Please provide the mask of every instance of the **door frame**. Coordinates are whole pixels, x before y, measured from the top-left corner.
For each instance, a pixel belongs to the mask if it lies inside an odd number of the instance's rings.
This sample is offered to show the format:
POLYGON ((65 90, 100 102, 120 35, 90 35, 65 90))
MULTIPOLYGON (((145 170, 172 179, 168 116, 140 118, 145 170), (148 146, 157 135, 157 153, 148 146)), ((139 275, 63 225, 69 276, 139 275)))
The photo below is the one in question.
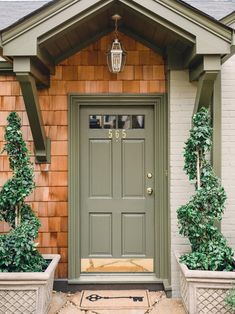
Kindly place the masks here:
POLYGON ((99 283, 114 283, 162 282, 167 286, 170 278, 170 238, 168 198, 168 116, 167 99, 166 94, 70 94, 68 100, 68 117, 69 137, 68 141, 69 145, 68 154, 69 160, 68 179, 68 202, 69 206, 68 215, 69 231, 68 242, 68 272, 69 270, 68 281, 70 284, 99 283), (80 161, 79 157, 80 139, 80 106, 109 106, 111 101, 112 105, 123 106, 152 106, 154 109, 154 120, 153 124, 154 140, 155 195, 154 204, 154 226, 155 232, 154 245, 155 249, 154 256, 154 265, 155 273, 147 274, 114 274, 110 273, 104 274, 80 274, 81 263, 80 244, 80 178, 80 161))

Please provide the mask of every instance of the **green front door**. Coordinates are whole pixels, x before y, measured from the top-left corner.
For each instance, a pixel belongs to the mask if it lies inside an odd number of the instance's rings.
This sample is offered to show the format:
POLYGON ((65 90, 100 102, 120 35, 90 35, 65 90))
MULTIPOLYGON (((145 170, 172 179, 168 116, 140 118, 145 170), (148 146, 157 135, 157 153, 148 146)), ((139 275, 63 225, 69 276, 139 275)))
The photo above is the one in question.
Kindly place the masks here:
POLYGON ((153 126, 154 112, 152 107, 128 106, 119 107, 115 106, 104 107, 100 106, 81 106, 80 131, 81 137, 80 146, 81 157, 80 161, 81 181, 81 259, 100 258, 141 258, 154 258, 154 157, 153 126))

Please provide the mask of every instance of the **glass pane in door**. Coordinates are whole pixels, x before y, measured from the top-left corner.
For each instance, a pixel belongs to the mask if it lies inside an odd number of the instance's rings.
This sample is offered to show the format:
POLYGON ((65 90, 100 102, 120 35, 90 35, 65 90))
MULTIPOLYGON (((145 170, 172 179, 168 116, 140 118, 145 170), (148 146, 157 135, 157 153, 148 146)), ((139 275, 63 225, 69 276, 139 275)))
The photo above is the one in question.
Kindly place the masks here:
POLYGON ((146 272, 150 273, 154 271, 153 260, 154 259, 148 258, 142 258, 144 259, 138 258, 128 258, 124 259, 104 258, 105 259, 99 258, 83 258, 81 261, 81 272, 86 273, 94 273, 98 272, 107 273, 111 272, 116 273, 128 272, 129 273, 146 273, 146 272))
POLYGON ((145 119, 144 115, 133 115, 132 118, 132 128, 135 129, 144 129, 145 127, 145 119))
POLYGON ((98 115, 90 115, 89 120, 89 128, 92 129, 98 129, 102 128, 102 116, 98 115))
POLYGON ((118 129, 130 129, 131 127, 131 116, 129 115, 118 115, 118 129))
POLYGON ((104 118, 103 125, 105 129, 116 129, 116 115, 104 115, 103 118, 104 118))

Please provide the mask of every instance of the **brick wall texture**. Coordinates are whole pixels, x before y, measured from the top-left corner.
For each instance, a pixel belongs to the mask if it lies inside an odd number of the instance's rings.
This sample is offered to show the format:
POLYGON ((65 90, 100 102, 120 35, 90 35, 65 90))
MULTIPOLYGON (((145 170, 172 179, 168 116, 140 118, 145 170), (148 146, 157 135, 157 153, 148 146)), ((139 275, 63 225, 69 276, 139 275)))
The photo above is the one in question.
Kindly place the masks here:
POLYGON ((224 215, 222 221, 221 225, 221 229, 223 233, 227 239, 229 243, 235 251, 235 105, 235 88, 234 90, 235 82, 235 56, 233 56, 223 65, 222 70, 222 183, 225 189, 227 196, 226 206, 224 215))
MULTIPOLYGON (((124 72, 116 75, 109 73, 106 63, 106 57, 105 53, 112 40, 112 35, 106 36, 87 48, 65 60, 57 66, 55 75, 51 77, 51 84, 50 88, 39 91, 39 101, 47 136, 51 138, 51 164, 35 165, 35 173, 36 189, 28 199, 40 219, 42 224, 39 235, 39 248, 42 253, 60 253, 62 258, 57 271, 57 276, 65 279, 68 275, 68 174, 68 122, 67 113, 68 105, 67 94, 72 93, 161 93, 165 93, 165 77, 164 62, 161 56, 139 43, 121 34, 120 37, 128 53, 127 63, 124 72)), ((33 146, 32 137, 19 85, 15 78, 10 76, 5 77, 0 76, 0 147, 3 147, 4 133, 4 127, 6 123, 6 118, 10 111, 16 110, 22 118, 23 128, 23 133, 31 152, 33 152, 33 146)), ((0 154, 0 187, 11 176, 7 156, 0 154)), ((0 232, 7 232, 7 225, 0 223, 0 232)))
POLYGON ((189 76, 188 71, 171 71, 169 78, 169 88, 170 92, 169 107, 169 124, 170 128, 169 141, 169 168, 170 172, 169 193, 170 200, 171 232, 171 268, 172 292, 174 297, 179 297, 179 273, 174 254, 175 251, 185 251, 189 248, 187 239, 180 236, 178 231, 176 210, 180 206, 188 202, 189 198, 194 192, 194 188, 192 184, 190 184, 188 178, 183 170, 184 163, 183 152, 184 144, 189 135, 189 129, 191 126, 191 121, 196 93, 196 85, 189 82, 189 76))

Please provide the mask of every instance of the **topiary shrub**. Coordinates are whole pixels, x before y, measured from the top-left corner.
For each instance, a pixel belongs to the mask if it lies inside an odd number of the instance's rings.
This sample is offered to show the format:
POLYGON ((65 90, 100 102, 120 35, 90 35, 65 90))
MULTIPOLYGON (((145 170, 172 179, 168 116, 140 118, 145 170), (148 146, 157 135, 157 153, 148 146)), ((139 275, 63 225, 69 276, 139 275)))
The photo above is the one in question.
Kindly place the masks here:
POLYGON ((36 249, 36 243, 33 241, 37 238, 40 225, 39 221, 28 204, 23 200, 31 193, 34 188, 33 173, 33 167, 30 161, 28 150, 22 136, 20 119, 16 112, 11 112, 7 119, 8 121, 5 132, 5 144, 3 150, 7 152, 9 159, 10 167, 13 173, 12 178, 7 181, 0 192, 0 220, 6 221, 11 227, 9 233, 0 235, 0 272, 35 272, 42 271, 46 265, 45 261, 36 249))
POLYGON ((226 270, 228 271, 234 268, 233 250, 228 246, 224 237, 215 225, 215 223, 221 220, 224 211, 224 207, 226 196, 224 189, 221 185, 220 181, 215 174, 208 158, 207 158, 212 146, 212 130, 210 116, 206 108, 202 108, 199 112, 194 115, 192 127, 190 131, 190 136, 186 143, 184 152, 185 164, 184 169, 191 180, 195 181, 195 189, 196 193, 191 198, 187 204, 182 206, 177 210, 177 214, 180 234, 188 238, 191 245, 191 253, 184 254, 180 259, 181 262, 187 265, 189 269, 208 270, 221 271, 226 270))

